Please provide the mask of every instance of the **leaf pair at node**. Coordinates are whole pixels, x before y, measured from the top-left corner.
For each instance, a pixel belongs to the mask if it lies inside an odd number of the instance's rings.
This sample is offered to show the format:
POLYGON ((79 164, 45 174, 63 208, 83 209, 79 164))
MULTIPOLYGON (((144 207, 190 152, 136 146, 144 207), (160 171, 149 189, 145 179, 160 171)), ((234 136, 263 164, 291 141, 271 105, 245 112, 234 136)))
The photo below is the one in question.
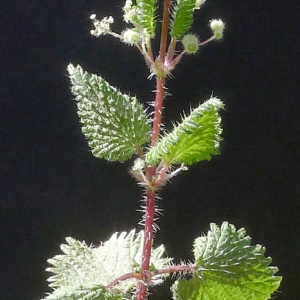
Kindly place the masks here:
MULTIPOLYGON (((243 299, 256 300, 267 300, 278 287, 281 280, 281 276, 275 276, 278 268, 270 266, 271 258, 264 256, 266 250, 260 245, 251 246, 250 239, 243 228, 238 230, 232 225, 225 222, 219 227, 213 222, 210 226, 210 230, 207 235, 196 238, 194 242, 194 254, 195 260, 193 264, 186 264, 186 272, 193 276, 189 279, 181 278, 175 281, 171 289, 174 300, 239 300, 243 299)), ((90 300, 110 300, 133 299, 133 289, 138 279, 134 277, 139 275, 136 266, 141 259, 143 239, 143 232, 137 233, 133 230, 128 233, 115 234, 106 242, 97 247, 89 247, 84 243, 71 238, 66 238, 67 244, 61 245, 62 255, 58 255, 47 261, 53 266, 46 270, 54 274, 48 280, 54 291, 43 300, 67 300, 72 299, 77 300, 81 299, 90 300), (116 280, 122 276, 122 280, 116 280), (115 285, 110 284, 115 281, 115 285)), ((162 245, 157 248, 152 248, 151 265, 157 272, 167 268, 168 272, 152 277, 152 285, 160 284, 172 271, 172 266, 176 271, 176 265, 171 264, 172 258, 165 257, 165 249, 162 245)))
MULTIPOLYGON (((73 93, 76 97, 79 116, 83 125, 82 130, 88 141, 94 155, 99 158, 103 158, 109 161, 118 161, 123 162, 128 159, 141 148, 144 144, 149 142, 151 129, 150 125, 151 121, 148 117, 146 111, 136 98, 121 93, 115 88, 110 85, 101 77, 91 74, 82 70, 80 66, 75 67, 70 64, 68 70, 72 86, 71 88, 73 93)), ((151 166, 158 163, 162 160, 169 165, 172 164, 185 164, 189 165, 202 160, 210 160, 211 156, 219 153, 219 146, 221 130, 221 120, 219 114, 219 110, 223 108, 223 104, 218 98, 211 98, 191 111, 190 115, 182 118, 182 123, 178 124, 170 133, 165 133, 154 147, 151 147, 145 156, 146 163, 151 166)))

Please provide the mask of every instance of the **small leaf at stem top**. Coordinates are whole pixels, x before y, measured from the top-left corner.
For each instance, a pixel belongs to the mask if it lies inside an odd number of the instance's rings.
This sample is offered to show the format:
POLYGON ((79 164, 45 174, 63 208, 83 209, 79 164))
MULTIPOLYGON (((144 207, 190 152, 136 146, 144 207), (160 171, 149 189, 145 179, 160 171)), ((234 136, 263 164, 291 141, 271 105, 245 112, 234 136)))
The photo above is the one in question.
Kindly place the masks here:
POLYGON ((190 27, 193 21, 193 13, 195 9, 196 5, 196 0, 177 0, 173 10, 172 15, 173 19, 171 25, 170 35, 178 39, 182 37, 190 27))
POLYGON ((136 20, 135 20, 140 27, 143 28, 150 38, 153 38, 155 34, 155 4, 156 0, 138 0, 137 3, 138 10, 137 11, 137 16, 136 20))

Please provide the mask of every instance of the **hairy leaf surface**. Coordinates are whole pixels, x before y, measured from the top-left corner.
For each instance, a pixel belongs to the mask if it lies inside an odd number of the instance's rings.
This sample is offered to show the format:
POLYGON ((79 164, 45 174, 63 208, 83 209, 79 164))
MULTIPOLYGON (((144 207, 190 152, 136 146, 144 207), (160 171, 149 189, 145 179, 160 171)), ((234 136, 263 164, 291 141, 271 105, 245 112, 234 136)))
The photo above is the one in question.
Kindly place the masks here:
MULTIPOLYGON (((65 298, 54 298, 58 296, 69 295, 71 299, 119 299, 120 293, 124 298, 136 284, 137 280, 132 278, 122 281, 115 286, 115 293, 106 291, 104 287, 119 277, 125 274, 137 272, 136 267, 140 264, 142 255, 143 235, 143 231, 136 234, 134 230, 128 233, 124 232, 120 234, 115 233, 109 240, 98 247, 89 247, 83 242, 78 241, 70 237, 66 238, 67 244, 61 245, 62 255, 57 255, 53 258, 47 261, 53 266, 45 269, 54 274, 48 279, 50 287, 54 288, 53 293, 45 298, 45 300, 60 299, 65 298), (77 295, 73 298, 70 295, 77 295)), ((162 245, 152 250, 151 257, 151 265, 156 269, 167 267, 172 259, 164 257, 165 247, 162 245)), ((166 275, 157 275, 152 283, 155 285, 161 283, 166 275)))
POLYGON ((155 0, 140 0, 138 1, 137 2, 138 12, 137 21, 140 26, 144 29, 151 39, 155 34, 155 0))
POLYGON ((98 286, 94 286, 96 287, 91 286, 90 288, 86 288, 80 287, 76 290, 72 289, 72 287, 65 287, 54 290, 52 294, 48 295, 44 300, 99 300, 131 300, 132 298, 130 294, 122 294, 117 291, 113 292, 108 292, 104 287, 98 286))
POLYGON ((244 229, 236 230, 233 225, 224 222, 220 228, 215 224, 211 224, 211 229, 206 236, 203 236, 196 239, 194 245, 194 252, 196 263, 196 270, 191 280, 180 279, 173 285, 172 289, 175 300, 183 299, 196 300, 268 300, 271 295, 279 286, 282 277, 273 275, 279 270, 275 267, 269 266, 272 258, 264 256, 266 250, 260 245, 250 246, 251 239, 246 234, 244 229))
POLYGON ((84 71, 79 65, 75 67, 71 64, 67 67, 72 85, 71 89, 77 100, 78 114, 83 125, 82 130, 92 150, 93 155, 99 158, 103 158, 109 161, 118 161, 123 162, 131 157, 138 147, 149 141, 151 127, 145 111, 143 107, 136 98, 121 93, 115 88, 111 86, 101 77, 84 71))
POLYGON ((224 107, 222 101, 216 98, 212 98, 202 104, 197 108, 192 110, 190 116, 182 118, 182 122, 175 127, 172 132, 165 134, 154 147, 150 148, 148 153, 146 155, 146 161, 149 165, 153 165, 162 160, 169 164, 176 163, 183 163, 189 165, 204 160, 210 160, 211 156, 219 153, 219 143, 221 139, 220 135, 222 131, 221 126, 221 120, 219 114, 219 110, 224 107))
POLYGON ((171 36, 176 38, 178 39, 182 37, 184 35, 191 25, 193 21, 193 13, 195 8, 196 2, 196 0, 177 0, 173 10, 172 16, 173 18, 170 32, 171 36))

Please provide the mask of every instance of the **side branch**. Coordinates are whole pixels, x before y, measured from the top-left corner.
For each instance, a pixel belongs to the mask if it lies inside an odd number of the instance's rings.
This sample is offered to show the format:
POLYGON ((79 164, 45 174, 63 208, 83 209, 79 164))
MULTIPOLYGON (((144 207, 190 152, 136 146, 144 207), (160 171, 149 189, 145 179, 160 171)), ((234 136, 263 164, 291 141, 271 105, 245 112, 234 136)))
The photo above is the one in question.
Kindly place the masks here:
POLYGON ((157 270, 154 272, 152 272, 152 276, 154 276, 160 274, 180 273, 194 273, 196 266, 193 264, 187 264, 185 265, 175 265, 165 268, 157 270))
MULTIPOLYGON (((156 276, 161 274, 182 273, 194 273, 196 266, 197 265, 191 264, 188 264, 184 265, 175 265, 161 269, 160 269, 154 271, 150 271, 148 270, 146 278, 147 277, 149 281, 150 283, 152 279, 152 278, 156 276)), ((132 272, 123 275, 117 278, 107 285, 105 288, 109 290, 121 282, 133 278, 140 281, 142 280, 142 277, 140 273, 136 273, 132 272)))
POLYGON ((129 279, 134 278, 138 280, 141 280, 141 276, 140 273, 136 273, 132 272, 133 273, 128 273, 121 276, 117 278, 110 283, 105 287, 108 291, 109 290, 114 286, 125 280, 129 279))

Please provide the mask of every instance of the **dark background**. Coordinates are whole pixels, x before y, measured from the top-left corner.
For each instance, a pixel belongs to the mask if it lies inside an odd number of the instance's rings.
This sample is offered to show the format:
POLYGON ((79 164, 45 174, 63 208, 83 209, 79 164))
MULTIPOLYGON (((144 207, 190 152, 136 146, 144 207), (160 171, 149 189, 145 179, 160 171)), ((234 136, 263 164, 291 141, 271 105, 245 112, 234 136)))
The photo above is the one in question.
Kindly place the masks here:
MULTIPOLYGON (((127 172, 133 161, 124 164, 110 163, 93 157, 81 132, 65 68, 69 62, 81 64, 84 69, 101 75, 124 92, 135 94, 144 103, 153 100, 154 81, 147 80, 148 72, 137 50, 129 47, 110 37, 95 38, 88 34, 92 26, 89 19, 90 14, 96 12, 99 17, 113 15, 116 21, 114 29, 120 33, 123 25, 121 14, 122 1, 117 0, 9 1, 2 0, 0 14, 1 46, 0 143, 0 231, 1 237, 0 264, 0 299, 40 299, 48 289, 46 283, 46 259, 60 253, 59 246, 67 235, 96 244, 109 238, 113 232, 133 229, 140 219, 139 208, 140 192, 134 180, 127 172)), ((222 112, 224 129, 221 155, 213 158, 211 162, 203 162, 195 165, 168 184, 161 194, 162 199, 158 205, 164 209, 164 216, 157 222, 161 229, 157 234, 156 242, 165 244, 171 257, 192 259, 191 246, 194 238, 208 230, 209 223, 227 220, 239 227, 245 227, 255 243, 262 243, 284 277, 277 299, 299 300, 300 260, 299 144, 299 34, 299 1, 234 1, 208 0, 201 11, 197 13, 192 31, 204 39, 210 36, 208 21, 213 18, 222 18, 227 24, 224 40, 204 46, 196 56, 186 56, 173 73, 174 79, 166 83, 172 96, 165 101, 165 124, 170 129, 170 120, 179 120, 179 114, 209 97, 212 93, 225 101, 227 109, 222 112)), ((155 299, 171 299, 166 289, 158 288, 155 299)))

